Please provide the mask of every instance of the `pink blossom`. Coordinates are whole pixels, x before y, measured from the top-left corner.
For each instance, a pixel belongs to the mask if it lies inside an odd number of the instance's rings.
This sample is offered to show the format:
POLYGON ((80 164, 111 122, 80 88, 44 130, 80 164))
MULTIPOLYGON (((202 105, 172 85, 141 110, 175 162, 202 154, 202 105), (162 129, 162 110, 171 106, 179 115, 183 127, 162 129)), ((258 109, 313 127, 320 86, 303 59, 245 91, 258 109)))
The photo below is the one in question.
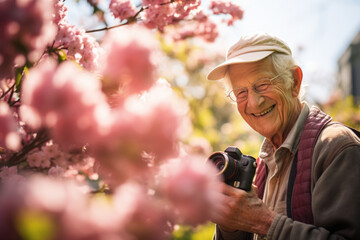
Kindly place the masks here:
POLYGON ((114 17, 120 19, 120 21, 125 20, 131 17, 135 16, 135 15, 137 11, 136 7, 132 2, 131 0, 111 0, 110 3, 109 8, 114 17))
POLYGON ((179 23, 175 29, 167 29, 167 35, 176 41, 197 37, 202 38, 208 42, 213 42, 218 36, 218 31, 217 26, 201 8, 197 8, 189 13, 189 18, 196 21, 183 23, 179 23))
POLYGON ((56 167, 51 167, 48 172, 48 175, 51 176, 58 177, 62 177, 64 173, 64 169, 58 166, 54 166, 56 167))
POLYGON ((77 61, 83 67, 88 70, 95 70, 98 64, 100 52, 99 45, 95 38, 85 33, 85 30, 79 28, 69 23, 64 20, 58 24, 58 32, 56 36, 56 41, 54 45, 56 47, 65 48, 68 58, 77 61))
POLYGON ((50 159, 44 152, 40 151, 36 152, 34 152, 27 155, 27 161, 30 167, 45 168, 50 168, 51 163, 50 159))
POLYGON ((76 158, 73 158, 70 154, 65 151, 59 151, 59 153, 55 156, 52 159, 52 163, 53 161, 54 165, 58 166, 64 169, 64 172, 68 167, 76 158))
POLYGON ((85 183, 86 178, 93 179, 91 180, 96 180, 98 179, 98 175, 94 171, 94 169, 95 159, 91 157, 86 157, 79 154, 77 155, 72 155, 71 157, 71 161, 63 175, 63 177, 68 178, 72 178, 76 180, 77 182, 81 182, 85 183))
POLYGON ((149 1, 151 0, 143 0, 142 2, 145 10, 141 15, 144 24, 149 28, 157 28, 162 31, 164 27, 175 22, 182 20, 199 7, 202 1, 198 0, 183 1, 177 0, 173 1, 163 0, 149 1))
POLYGON ((146 7, 146 11, 145 11, 141 14, 143 22, 148 28, 157 28, 161 30, 167 25, 171 23, 172 23, 174 14, 175 13, 175 9, 173 4, 170 4, 168 0, 157 0, 153 1, 147 0, 143 0, 142 2, 144 7, 146 7))
MULTIPOLYGON (((102 112, 98 110, 102 108, 107 108, 105 98, 100 89, 100 84, 98 79, 93 75, 87 72, 80 70, 73 62, 64 62, 58 67, 54 61, 47 61, 31 69, 23 84, 23 103, 32 110, 32 113, 37 116, 43 126, 50 128, 54 141, 65 147, 80 147, 86 143, 98 138, 101 124, 97 115, 102 112)), ((22 119, 29 120, 26 116, 22 116, 22 119)))
MULTIPOLYGON (((95 159, 86 155, 82 153, 69 153, 61 149, 60 149, 59 145, 50 142, 43 146, 42 145, 41 151, 38 151, 36 155, 42 155, 51 161, 51 166, 54 166, 49 169, 48 174, 52 176, 57 177, 71 178, 80 182, 84 182, 86 177, 87 178, 95 180, 98 179, 98 175, 94 170, 95 159)), ((32 158, 32 153, 28 159, 28 160, 38 161, 40 161, 32 158)), ((50 166, 44 166, 48 168, 50 166)), ((40 165, 39 163, 36 164, 40 165)))
POLYGON ((189 133, 190 123, 187 116, 188 106, 184 101, 179 98, 167 83, 163 82, 159 82, 140 97, 135 95, 128 97, 124 104, 121 108, 114 109, 112 118, 113 122, 109 125, 111 130, 101 138, 99 138, 99 142, 95 144, 93 149, 97 158, 101 159, 100 165, 112 174, 112 179, 116 179, 117 182, 122 182, 134 174, 140 175, 149 170, 149 158, 144 158, 144 152, 148 154, 155 165, 171 156, 177 156, 179 141, 189 133))
POLYGON ((200 22, 198 29, 197 30, 197 36, 199 36, 203 38, 205 40, 209 42, 214 42, 216 38, 217 38, 219 33, 218 32, 217 27, 215 23, 210 21, 200 22))
POLYGON ((29 0, 25 1, 19 0, 5 0, 0 2, 0 79, 4 77, 11 77, 14 75, 13 68, 15 66, 23 66, 27 61, 34 62, 39 58, 44 51, 47 45, 53 41, 56 33, 56 26, 51 22, 54 11, 53 1, 45 0, 29 0))
MULTIPOLYGON (((82 160, 82 158, 77 155, 72 155, 60 148, 60 146, 50 141, 41 147, 41 150, 37 151, 38 152, 42 152, 41 154, 51 161, 51 166, 56 166, 54 167, 50 167, 52 168, 48 170, 55 175, 59 175, 57 173, 63 172, 64 173, 66 169, 68 169, 69 165, 74 164, 76 164, 82 160)), ((39 160, 33 158, 30 160, 35 162, 39 160)), ((32 154, 31 152, 30 155, 32 154)))
POLYGON ((65 5, 64 1, 58 0, 56 1, 55 2, 55 6, 54 4, 55 10, 53 16, 53 22, 57 25, 65 21, 65 18, 67 14, 68 9, 67 8, 65 5))
POLYGON ((228 25, 232 25, 235 20, 239 20, 242 19, 243 15, 243 10, 239 3, 234 2, 236 1, 226 0, 212 0, 209 8, 213 11, 214 14, 230 14, 232 18, 228 21, 228 25))
POLYGON ((121 225, 120 218, 115 211, 113 202, 110 196, 96 195, 92 197, 89 197, 83 206, 78 206, 78 209, 72 208, 68 209, 60 222, 63 234, 61 239, 68 240, 80 240, 84 239, 97 240, 109 239, 114 240, 123 240, 120 236, 120 229, 121 225))
POLYGON ((106 239, 106 236, 110 233, 115 233, 114 229, 110 232, 107 226, 96 227, 101 224, 95 222, 97 221, 106 222, 112 226, 117 223, 115 214, 100 204, 93 205, 89 196, 81 192, 81 188, 74 182, 34 175, 20 185, 15 185, 12 183, 6 183, 0 190, 0 233, 3 238, 10 239, 14 236, 19 236, 19 226, 23 228, 24 221, 28 221, 34 219, 46 219, 47 224, 53 227, 54 232, 49 232, 56 235, 49 236, 49 239, 71 240, 92 239, 97 240, 106 239), (99 214, 93 214, 95 208, 99 214), (99 215, 102 211, 103 215, 99 215))
POLYGON ((102 234, 106 233, 106 227, 102 229, 97 226, 96 220, 109 223, 116 224, 114 220, 116 216, 110 212, 105 207, 100 205, 92 206, 92 199, 86 194, 82 193, 82 187, 71 181, 62 180, 54 178, 36 176, 29 179, 19 197, 26 199, 23 204, 19 206, 17 211, 21 211, 24 213, 35 213, 46 218, 55 228, 56 239, 71 240, 89 239, 100 240, 102 234), (97 211, 103 213, 103 219, 101 219, 99 214, 95 216, 92 214, 94 207, 98 207, 97 211))
MULTIPOLYGON (((60 22, 58 25, 58 32, 56 36, 56 40, 55 47, 62 46, 66 48, 68 48, 70 43, 73 41, 76 41, 76 45, 77 43, 79 45, 78 47, 74 47, 75 49, 79 48, 79 50, 82 46, 80 45, 79 37, 76 36, 79 35, 80 35, 79 29, 75 26, 68 23, 69 22, 63 21, 65 22, 60 22)), ((74 44, 73 44, 73 45, 77 46, 74 44)))
POLYGON ((106 92, 115 92, 121 89, 122 92, 127 95, 141 92, 150 88, 154 83, 156 76, 154 58, 158 48, 157 42, 152 32, 143 27, 138 26, 132 27, 118 29, 108 32, 104 39, 102 46, 104 49, 104 54, 101 62, 100 71, 104 77, 103 87, 106 92))
POLYGON ((98 67, 99 61, 100 51, 98 42, 91 36, 87 34, 82 35, 83 48, 78 51, 78 54, 82 55, 79 61, 79 62, 81 66, 88 70, 94 70, 98 67))
POLYGON ((8 167, 6 166, 1 168, 0 177, 2 184, 11 184, 15 186, 22 184, 22 183, 27 180, 23 176, 18 174, 18 171, 17 166, 8 167))
POLYGON ((197 37, 203 38, 205 41, 210 42, 214 42, 218 36, 218 32, 217 25, 208 18, 203 18, 201 21, 183 25, 173 32, 173 39, 176 40, 183 40, 188 38, 197 37))
POLYGON ((26 201, 26 205, 31 208, 36 209, 59 213, 67 210, 67 208, 72 207, 74 203, 74 205, 85 204, 85 196, 80 191, 77 184, 73 182, 69 181, 59 180, 52 178, 43 177, 39 176, 35 176, 29 179, 29 183, 27 187, 27 192, 25 192, 27 196, 26 201), (77 199, 76 201, 72 202, 67 201, 72 200, 77 199))
POLYGON ((17 166, 8 167, 6 166, 1 168, 0 177, 2 179, 6 178, 12 175, 16 175, 18 173, 17 168, 17 166))
POLYGON ((135 175, 142 175, 149 170, 146 162, 142 157, 142 152, 144 151, 144 147, 141 141, 141 136, 137 133, 136 128, 139 123, 136 117, 123 110, 117 110, 112 117, 113 121, 110 127, 111 131, 99 138, 97 142, 93 144, 92 151, 97 160, 98 160, 97 171, 106 182, 112 186, 115 186, 125 181, 129 178, 135 175))
POLYGON ((145 189, 135 183, 128 182, 116 189, 114 196, 114 209, 119 217, 120 216, 122 234, 121 232, 122 239, 127 240, 137 239, 140 240, 147 240, 170 239, 170 233, 171 229, 168 224, 169 214, 162 204, 153 197, 145 192, 145 189))
POLYGON ((10 108, 6 102, 0 101, 0 147, 4 147, 14 151, 19 150, 19 149, 21 145, 21 140, 20 136, 17 131, 17 126, 15 120, 15 119, 12 115, 10 108))
POLYGON ((177 0, 179 1, 174 1, 174 3, 175 13, 173 17, 178 21, 179 20, 181 20, 188 16, 191 12, 198 9, 201 3, 201 0, 193 0, 183 1, 177 0))
POLYGON ((192 11, 191 14, 191 18, 195 20, 200 22, 205 21, 208 19, 208 15, 206 15, 202 9, 198 8, 196 11, 192 11))
POLYGON ((187 119, 188 107, 187 103, 179 98, 166 81, 158 81, 156 85, 143 95, 141 99, 135 98, 137 97, 128 98, 124 106, 127 111, 138 119, 139 123, 136 128, 136 132, 140 137, 140 141, 148 152, 154 153, 159 160, 167 158, 172 156, 176 156, 178 145, 178 141, 187 134, 190 127, 188 117, 187 119))
POLYGON ((41 147, 41 151, 43 151, 50 159, 54 159, 58 157, 62 152, 57 144, 52 143, 52 140, 41 147))
POLYGON ((216 205, 221 204, 220 185, 220 180, 216 177, 217 171, 213 166, 205 163, 203 158, 185 156, 180 159, 168 162, 163 168, 161 172, 162 176, 159 187, 162 194, 168 199, 175 210, 179 223, 183 223, 193 225, 193 226, 204 223, 210 219, 212 215, 212 209, 216 209, 216 205))
POLYGON ((93 240, 110 239, 121 239, 117 236, 120 228, 118 215, 113 210, 113 205, 110 196, 104 197, 91 196, 82 192, 83 187, 71 181, 61 180, 54 178, 35 176, 30 178, 21 187, 15 187, 11 185, 1 188, 0 193, 0 213, 7 213, 0 216, 0 223, 10 223, 5 225, 8 228, 2 228, 3 224, 0 227, 0 233, 2 237, 10 237, 5 231, 9 232, 17 229, 23 217, 35 217, 40 216, 46 219, 49 224, 53 227, 56 235, 54 238, 64 240, 74 240, 89 239, 93 240))

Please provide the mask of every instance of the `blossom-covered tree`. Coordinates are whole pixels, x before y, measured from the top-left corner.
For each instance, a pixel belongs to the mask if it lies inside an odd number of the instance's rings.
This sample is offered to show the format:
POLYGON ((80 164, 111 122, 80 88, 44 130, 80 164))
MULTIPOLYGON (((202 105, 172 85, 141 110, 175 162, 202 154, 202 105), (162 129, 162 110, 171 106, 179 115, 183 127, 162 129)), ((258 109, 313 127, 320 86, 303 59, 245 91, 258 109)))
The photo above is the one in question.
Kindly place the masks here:
MULTIPOLYGON (((160 77, 157 70, 162 54, 157 36, 162 35, 177 41, 192 37, 200 37, 208 41, 214 41, 217 36, 216 24, 212 19, 213 14, 229 14, 228 25, 242 18, 243 11, 238 4, 228 1, 211 1, 208 9, 212 14, 206 13, 200 0, 162 0, 150 1, 110 0, 108 11, 120 21, 119 25, 96 30, 106 30, 105 36, 98 41, 85 30, 66 21, 67 9, 63 1, 35 0, 0 0, 0 180, 0 235, 7 239, 169 239, 176 224, 198 225, 206 222, 221 200, 217 190, 219 181, 213 166, 203 163, 209 150, 201 144, 183 144, 192 128, 188 117, 189 107, 186 101, 178 96, 166 79, 160 77)), ((98 12, 97 1, 88 1, 98 12)))

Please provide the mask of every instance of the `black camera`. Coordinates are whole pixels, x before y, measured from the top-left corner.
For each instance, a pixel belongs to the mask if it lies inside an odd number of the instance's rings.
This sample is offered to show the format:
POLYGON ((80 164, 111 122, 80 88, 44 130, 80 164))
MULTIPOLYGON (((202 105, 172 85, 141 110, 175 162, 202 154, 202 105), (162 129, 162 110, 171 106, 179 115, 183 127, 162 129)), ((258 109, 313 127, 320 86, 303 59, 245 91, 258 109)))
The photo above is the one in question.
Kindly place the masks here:
POLYGON ((224 178, 225 183, 229 185, 246 191, 250 191, 253 179, 257 166, 256 159, 252 157, 247 155, 243 155, 238 148, 233 146, 228 146, 224 152, 215 152, 211 154, 207 161, 211 161, 216 167, 220 172, 216 175, 222 174, 224 178))

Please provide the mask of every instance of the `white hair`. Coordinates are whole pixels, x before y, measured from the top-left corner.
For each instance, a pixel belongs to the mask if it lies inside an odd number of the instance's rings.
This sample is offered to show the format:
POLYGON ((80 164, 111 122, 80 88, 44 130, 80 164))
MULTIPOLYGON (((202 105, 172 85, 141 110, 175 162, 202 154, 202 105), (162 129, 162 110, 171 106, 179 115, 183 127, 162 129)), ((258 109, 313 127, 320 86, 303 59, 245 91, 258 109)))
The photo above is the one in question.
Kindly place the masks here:
MULTIPOLYGON (((282 73, 283 73, 281 77, 284 81, 284 86, 286 90, 290 89, 294 82, 294 77, 293 79, 292 71, 298 66, 295 61, 293 57, 290 55, 275 52, 269 56, 271 59, 271 61, 275 70, 277 74, 282 73)), ((299 100, 302 100, 305 94, 305 85, 301 84, 300 92, 298 96, 299 100)))

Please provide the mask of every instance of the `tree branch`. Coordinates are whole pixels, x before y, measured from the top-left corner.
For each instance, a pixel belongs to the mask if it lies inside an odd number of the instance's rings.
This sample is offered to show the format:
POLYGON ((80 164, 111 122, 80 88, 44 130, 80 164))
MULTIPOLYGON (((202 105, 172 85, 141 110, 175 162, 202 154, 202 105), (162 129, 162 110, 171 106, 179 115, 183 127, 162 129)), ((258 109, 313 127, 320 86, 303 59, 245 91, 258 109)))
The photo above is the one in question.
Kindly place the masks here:
MULTIPOLYGON (((124 23, 123 23, 116 25, 107 27, 109 26, 107 26, 103 28, 90 30, 87 30, 86 33, 90 33, 102 31, 106 31, 111 29, 123 26, 132 24, 132 23, 136 22, 138 15, 145 10, 146 10, 150 7, 148 6, 141 6, 141 7, 137 13, 133 16, 128 18, 126 22, 124 23)), ((171 1, 159 4, 161 6, 162 6, 173 3, 176 0, 169 0, 171 1)))
POLYGON ((50 140, 49 134, 48 133, 46 129, 40 129, 37 134, 36 136, 28 145, 24 146, 20 152, 16 152, 5 162, 0 162, 0 168, 4 166, 8 166, 9 167, 14 166, 24 161, 25 161, 25 156, 34 149, 40 147, 45 143, 50 140))

